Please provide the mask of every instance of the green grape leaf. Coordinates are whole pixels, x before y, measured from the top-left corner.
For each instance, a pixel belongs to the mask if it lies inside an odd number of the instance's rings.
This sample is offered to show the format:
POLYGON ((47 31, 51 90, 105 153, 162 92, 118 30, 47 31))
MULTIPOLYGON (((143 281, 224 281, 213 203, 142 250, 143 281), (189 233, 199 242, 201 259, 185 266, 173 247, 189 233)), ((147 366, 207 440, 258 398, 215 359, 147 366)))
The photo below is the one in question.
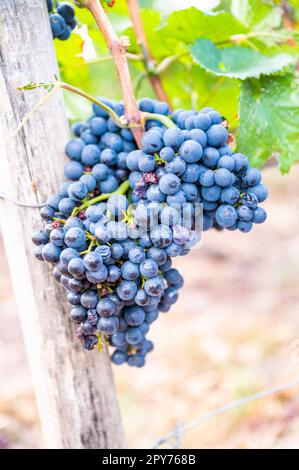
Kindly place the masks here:
POLYGON ((172 13, 167 20, 166 24, 156 33, 160 36, 160 41, 171 38, 189 44, 194 43, 197 38, 207 38, 215 42, 221 42, 229 39, 231 35, 243 33, 247 33, 247 28, 238 21, 234 16, 227 12, 221 12, 216 14, 210 15, 205 14, 196 8, 192 7, 185 10, 178 11, 172 13))
POLYGON ((190 48, 192 56, 196 62, 206 70, 217 76, 226 76, 232 78, 238 78, 243 80, 247 78, 256 78, 263 74, 265 75, 272 74, 281 70, 292 62, 293 58, 287 54, 280 54, 273 56, 266 56, 252 49, 236 46, 219 49, 210 40, 201 38, 196 41, 190 48))
POLYGON ((298 84, 291 73, 283 76, 263 77, 259 80, 253 79, 249 79, 243 82, 241 88, 239 108, 240 124, 238 135, 238 150, 249 155, 252 163, 257 166, 263 165, 269 158, 274 157, 279 161, 281 172, 285 173, 289 171, 291 166, 294 162, 299 160, 298 146, 299 134, 299 88, 298 84))
POLYGON ((282 15, 282 10, 277 4, 276 6, 267 2, 263 0, 231 0, 231 11, 234 16, 242 23, 246 26, 256 31, 263 31, 279 27, 281 23, 282 15))
MULTIPOLYGON (((173 38, 163 37, 163 39, 161 38, 160 31, 158 28, 161 24, 161 20, 159 12, 155 10, 151 9, 142 9, 141 12, 142 23, 143 23, 147 40, 151 53, 155 58, 160 59, 170 55, 173 55, 174 51, 179 52, 177 45, 177 41, 173 38)), ((128 36, 130 40, 129 52, 136 53, 140 53, 140 48, 137 43, 135 34, 131 26, 122 32, 122 34, 128 36)))
POLYGON ((171 99, 174 109, 182 108, 187 109, 193 108, 198 110, 206 106, 210 106, 220 111, 223 116, 228 120, 231 129, 236 128, 238 124, 238 108, 239 86, 238 80, 230 79, 223 77, 216 77, 209 74, 195 63, 183 63, 180 61, 176 61, 164 72, 162 77, 163 83, 171 99))

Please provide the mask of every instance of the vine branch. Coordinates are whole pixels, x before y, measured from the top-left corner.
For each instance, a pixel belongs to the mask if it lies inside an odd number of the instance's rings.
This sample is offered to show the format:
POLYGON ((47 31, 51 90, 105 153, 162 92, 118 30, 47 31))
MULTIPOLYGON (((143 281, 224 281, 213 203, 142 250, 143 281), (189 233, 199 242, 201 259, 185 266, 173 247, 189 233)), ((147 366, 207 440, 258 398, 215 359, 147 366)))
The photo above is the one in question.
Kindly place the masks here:
MULTIPOLYGON (((127 123, 127 116, 118 116, 113 109, 103 102, 82 90, 67 83, 56 79, 52 82, 44 83, 43 82, 37 83, 31 83, 17 87, 18 90, 31 90, 39 88, 42 88, 48 91, 47 95, 43 96, 29 113, 25 115, 18 127, 10 138, 12 138, 24 125, 39 107, 43 105, 46 100, 51 96, 56 89, 63 89, 79 95, 81 96, 105 110, 115 123, 122 128, 130 128, 133 134, 135 129, 141 129, 135 127, 139 125, 135 123, 127 123)), ((148 120, 156 120, 161 122, 165 126, 169 128, 175 126, 172 120, 167 116, 154 113, 143 112, 139 112, 141 121, 143 123, 148 120)))
POLYGON ((129 125, 132 125, 132 132, 136 141, 139 147, 143 131, 143 126, 141 117, 134 94, 126 53, 127 53, 128 41, 125 37, 118 38, 99 0, 85 0, 82 4, 90 11, 96 22, 113 57, 116 70, 120 85, 125 108, 126 119, 129 125))
POLYGON ((138 0, 127 0, 128 9, 136 36, 137 42, 142 52, 144 65, 147 72, 147 75, 153 89, 158 100, 165 101, 170 107, 170 101, 159 76, 156 70, 156 63, 150 53, 147 40, 142 22, 138 5, 138 0))
MULTIPOLYGON (((64 89, 71 92, 79 95, 83 97, 93 103, 99 106, 106 111, 116 124, 120 127, 130 127, 129 124, 124 116, 120 117, 117 115, 113 109, 101 101, 84 91, 65 82, 60 81, 55 79, 53 82, 43 83, 31 83, 17 87, 18 90, 30 90, 38 88, 43 88, 48 91, 48 94, 41 98, 37 104, 29 114, 25 116, 17 130, 18 131, 35 111, 39 108, 54 91, 59 88, 64 89)), ((133 127, 133 122, 130 126, 133 127)))

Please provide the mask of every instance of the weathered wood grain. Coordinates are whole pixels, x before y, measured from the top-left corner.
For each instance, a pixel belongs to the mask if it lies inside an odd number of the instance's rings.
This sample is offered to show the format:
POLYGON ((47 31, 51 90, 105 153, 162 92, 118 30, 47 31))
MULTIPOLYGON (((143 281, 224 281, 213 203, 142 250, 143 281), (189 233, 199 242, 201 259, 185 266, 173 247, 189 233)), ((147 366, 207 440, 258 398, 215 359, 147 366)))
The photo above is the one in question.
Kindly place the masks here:
MULTIPOLYGON (((49 266, 34 259, 30 233, 40 225, 39 211, 35 209, 19 208, 7 202, 0 201, 1 225, 33 380, 45 441, 45 448, 123 448, 124 440, 109 358, 106 352, 94 351, 90 353, 84 352, 74 337, 73 330, 69 320, 69 308, 62 290, 53 279, 49 266)), ((45 0, 1 0, 0 9, 0 191, 20 200, 30 203, 42 202, 56 190, 63 177, 64 147, 68 137, 68 129, 61 92, 56 92, 31 118, 15 137, 10 137, 26 113, 31 110, 38 100, 46 92, 39 90, 21 92, 16 90, 16 86, 30 82, 44 82, 51 81, 57 69, 45 0)))

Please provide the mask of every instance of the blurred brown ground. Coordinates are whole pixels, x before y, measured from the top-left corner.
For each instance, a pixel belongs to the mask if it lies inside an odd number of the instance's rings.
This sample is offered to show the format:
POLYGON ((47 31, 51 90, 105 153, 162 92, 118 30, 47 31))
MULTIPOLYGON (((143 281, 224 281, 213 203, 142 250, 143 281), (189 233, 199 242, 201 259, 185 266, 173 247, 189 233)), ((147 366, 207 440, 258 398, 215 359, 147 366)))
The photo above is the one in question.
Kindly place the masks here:
MULTIPOLYGON (((264 206, 270 215, 266 224, 255 227, 251 234, 210 232, 205 234, 202 247, 187 257, 176 260, 175 265, 185 277, 185 287, 181 292, 179 301, 168 314, 162 314, 152 328, 150 336, 155 344, 155 350, 149 355, 146 367, 140 370, 124 367, 114 368, 125 430, 129 447, 149 447, 160 436, 166 433, 179 423, 191 420, 230 401, 299 377, 299 249, 298 242, 299 220, 299 193, 298 188, 299 168, 294 168, 289 176, 281 176, 277 169, 264 170, 264 179, 270 190, 270 199, 264 206)), ((0 447, 37 448, 42 446, 42 442, 26 358, 2 244, 0 250, 0 315, 1 321, 0 344, 0 447)), ((221 415, 190 431, 181 441, 184 448, 299 448, 299 407, 298 386, 280 395, 260 400, 221 415)))

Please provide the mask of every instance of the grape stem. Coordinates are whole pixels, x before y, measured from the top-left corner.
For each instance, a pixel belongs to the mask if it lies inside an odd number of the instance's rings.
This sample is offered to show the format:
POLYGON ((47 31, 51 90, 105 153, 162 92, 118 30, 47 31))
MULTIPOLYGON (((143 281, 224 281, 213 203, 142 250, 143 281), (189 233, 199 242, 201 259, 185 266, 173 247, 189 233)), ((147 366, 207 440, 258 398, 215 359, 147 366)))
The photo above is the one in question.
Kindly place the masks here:
MULTIPOLYGON (((46 98, 57 89, 60 88, 79 95, 105 110, 114 122, 121 128, 131 128, 133 133, 136 124, 127 122, 126 116, 118 116, 113 109, 98 99, 89 94, 84 91, 65 82, 54 80, 53 82, 43 83, 44 82, 36 83, 29 83, 29 84, 17 87, 18 90, 30 90, 38 88, 45 88, 48 92, 46 98)), ((155 120, 159 121, 167 127, 173 127, 174 125, 171 119, 166 116, 154 113, 140 112, 141 122, 143 123, 148 120, 155 120)), ((43 97, 34 108, 25 118, 14 133, 13 135, 22 128, 32 114, 47 100, 43 97)))
POLYGON ((154 113, 143 112, 142 115, 142 116, 145 121, 150 120, 156 120, 161 122, 166 128, 176 127, 175 123, 171 120, 171 118, 165 115, 162 115, 154 113))
POLYGON ((170 101, 168 96, 164 88, 160 78, 157 72, 156 62, 152 56, 149 49, 147 40, 144 28, 142 23, 139 9, 138 4, 138 0, 127 0, 127 4, 133 27, 136 36, 137 42, 142 52, 142 56, 145 69, 149 80, 156 96, 158 100, 165 101, 170 107, 170 101))
POLYGON ((128 38, 124 37, 118 38, 99 0, 86 0, 81 2, 91 13, 95 20, 113 57, 116 70, 121 89, 123 99, 125 107, 125 114, 127 123, 132 127, 132 132, 139 148, 141 144, 141 138, 144 131, 142 118, 135 98, 127 59, 126 55, 129 44, 128 38))
POLYGON ((113 195, 124 195, 129 190, 130 186, 129 180, 126 180, 119 186, 117 190, 111 193, 104 193, 83 203, 81 206, 75 208, 72 213, 71 216, 72 217, 76 216, 79 213, 89 207, 99 202, 100 202, 104 201, 108 199, 113 195))

